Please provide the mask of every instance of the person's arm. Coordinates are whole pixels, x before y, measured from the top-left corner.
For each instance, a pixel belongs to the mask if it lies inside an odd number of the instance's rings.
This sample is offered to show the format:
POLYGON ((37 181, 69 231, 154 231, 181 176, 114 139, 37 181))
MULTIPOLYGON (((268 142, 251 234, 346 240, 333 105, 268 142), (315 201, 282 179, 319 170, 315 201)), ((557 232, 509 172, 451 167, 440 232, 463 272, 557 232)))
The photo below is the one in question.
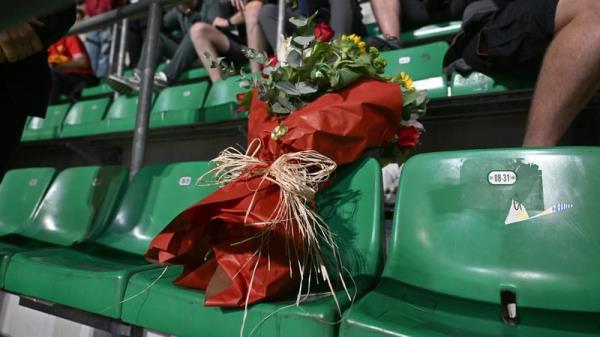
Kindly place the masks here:
POLYGON ((90 67, 89 60, 85 50, 85 47, 81 41, 77 36, 69 36, 65 38, 65 45, 68 51, 71 55, 72 59, 66 62, 58 64, 53 64, 52 67, 59 70, 68 69, 86 69, 90 67))
POLYGON ((231 28, 231 26, 239 25, 244 23, 244 17, 241 11, 238 11, 232 16, 227 19, 225 18, 220 17, 216 17, 213 21, 212 25, 216 27, 227 28, 231 28))

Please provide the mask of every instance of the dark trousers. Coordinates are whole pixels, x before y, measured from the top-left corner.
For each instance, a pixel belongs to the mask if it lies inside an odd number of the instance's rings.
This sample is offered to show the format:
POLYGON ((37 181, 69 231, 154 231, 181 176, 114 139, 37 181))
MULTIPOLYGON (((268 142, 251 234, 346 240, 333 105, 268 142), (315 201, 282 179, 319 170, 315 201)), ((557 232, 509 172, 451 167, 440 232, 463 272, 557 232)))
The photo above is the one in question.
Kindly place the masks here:
POLYGON ((94 85, 98 83, 98 80, 92 75, 85 75, 68 73, 64 73, 55 69, 51 69, 52 79, 52 85, 49 100, 49 104, 55 104, 59 102, 62 95, 67 95, 70 102, 75 102, 79 97, 82 89, 89 85, 94 85))
POLYGON ((3 136, 4 140, 0 146, 0 183, 6 171, 9 167, 12 159, 20 142, 22 132, 27 118, 26 114, 19 110, 17 107, 11 106, 10 100, 3 100, 3 104, 9 103, 3 107, 3 119, 0 125, 0 132, 3 136))
POLYGON ((437 0, 400 0, 401 4, 401 25, 403 29, 408 30, 416 29, 427 25, 439 22, 455 20, 459 20, 462 18, 463 12, 467 4, 468 0, 451 0, 447 1, 437 0))
MULTIPOLYGON (((161 33, 160 35, 158 53, 158 58, 159 62, 164 58, 170 59, 170 61, 162 71, 167 77, 169 82, 175 80, 180 76, 182 72, 190 68, 199 60, 195 50, 189 34, 185 34, 180 43, 176 42, 165 34, 161 33)), ((144 44, 137 69, 141 74, 143 67, 143 61, 147 52, 146 43, 144 44)))

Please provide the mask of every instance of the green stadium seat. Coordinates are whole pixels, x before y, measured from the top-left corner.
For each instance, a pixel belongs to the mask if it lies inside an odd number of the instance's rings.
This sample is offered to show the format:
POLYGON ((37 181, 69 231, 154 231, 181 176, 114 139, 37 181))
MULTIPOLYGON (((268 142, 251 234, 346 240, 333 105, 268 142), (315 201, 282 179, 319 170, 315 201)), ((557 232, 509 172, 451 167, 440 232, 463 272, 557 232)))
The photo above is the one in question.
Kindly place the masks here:
POLYGON ((158 97, 151 113, 150 127, 164 127, 176 125, 191 124, 199 122, 200 118, 200 113, 208 88, 208 82, 202 82, 185 85, 168 87, 162 91, 158 97))
POLYGON ((248 90, 240 87, 239 82, 241 78, 238 76, 234 76, 223 80, 215 82, 210 89, 202 113, 202 121, 207 123, 212 122, 231 120, 235 119, 246 118, 248 114, 236 112, 236 110, 239 106, 236 95, 247 91, 248 90))
POLYGON ((56 171, 54 168, 44 167, 36 168, 18 169, 7 172, 0 185, 0 236, 16 233, 19 229, 27 224, 32 219, 54 176, 56 171))
POLYGON ((125 184, 127 176, 127 170, 119 166, 90 166, 69 168, 59 173, 45 195, 31 222, 24 226, 18 231, 19 235, 58 245, 68 246, 85 241, 102 230, 104 225, 108 220, 125 184))
POLYGON ((595 177, 600 169, 600 150, 596 148, 557 148, 553 149, 512 149, 445 152, 418 155, 410 159, 403 168, 398 193, 390 251, 380 283, 346 313, 340 329, 340 337, 406 336, 410 337, 451 336, 471 337, 540 336, 550 337, 599 336, 600 329, 600 276, 598 272, 600 228, 597 221, 600 211, 596 204, 598 189, 595 177))
POLYGON ((97 134, 102 132, 101 122, 110 104, 110 98, 100 98, 98 99, 80 101, 71 108, 63 124, 61 137, 73 137, 97 134))
POLYGON ((102 133, 109 133, 133 130, 135 127, 138 105, 138 96, 136 95, 131 96, 121 95, 113 102, 101 124, 101 128, 102 133))
MULTIPOLYGON (((317 200, 321 214, 336 234, 344 264, 354 276, 359 295, 375 282, 380 266, 382 256, 381 249, 382 196, 381 177, 381 168, 374 159, 363 159, 354 164, 341 168, 336 174, 334 182, 324 190, 319 192, 317 200)), ((125 298, 132 298, 123 304, 122 320, 135 325, 181 337, 197 336, 200 330, 214 337, 239 336, 244 309, 227 309, 204 306, 204 292, 178 287, 171 283, 181 270, 177 267, 169 267, 163 277, 157 280, 163 269, 153 270, 137 274, 132 277, 127 288, 125 298)), ((334 303, 331 297, 317 297, 296 307, 294 301, 262 303, 251 306, 248 310, 248 319, 244 336, 317 336, 324 337, 337 335, 337 327, 335 323, 340 318, 334 303), (256 327, 255 335, 250 333, 256 327)), ((342 308, 347 308, 350 303, 343 293, 339 291, 338 295, 342 308)))
POLYGON ((108 84, 106 84, 103 80, 99 85, 91 87, 84 88, 81 93, 81 95, 82 99, 86 99, 94 97, 103 96, 107 96, 113 93, 113 91, 108 84))
POLYGON ((179 213, 189 206, 213 191, 215 187, 202 187, 195 184, 196 179, 210 168, 208 162, 190 162, 168 165, 148 166, 142 169, 131 182, 118 208, 108 222, 107 228, 96 240, 77 247, 38 251, 16 254, 9 264, 6 280, 6 287, 9 291, 39 298, 105 316, 117 318, 121 315, 121 303, 129 277, 134 273, 156 267, 145 260, 143 255, 153 237, 157 234, 179 213))
POLYGON ((448 49, 448 44, 444 42, 436 42, 429 44, 415 47, 383 52, 380 54, 388 63, 384 74, 387 76, 395 76, 401 72, 405 72, 413 78, 415 88, 422 90, 427 90, 430 98, 448 97, 448 86, 446 77, 443 71, 443 59, 445 54, 448 49))
POLYGON ((504 92, 513 90, 528 89, 534 88, 535 80, 527 79, 521 79, 513 77, 498 75, 493 78, 478 72, 471 72, 466 78, 457 73, 453 73, 450 85, 452 96, 474 95, 477 94, 504 92))
POLYGON ((59 105, 52 105, 48 107, 45 118, 32 117, 24 130, 22 137, 22 141, 26 141, 45 140, 57 138, 59 135, 61 126, 71 104, 61 104, 59 105))
POLYGON ((208 77, 208 72, 203 67, 199 67, 197 68, 193 68, 183 72, 177 79, 179 81, 184 81, 197 80, 208 77))

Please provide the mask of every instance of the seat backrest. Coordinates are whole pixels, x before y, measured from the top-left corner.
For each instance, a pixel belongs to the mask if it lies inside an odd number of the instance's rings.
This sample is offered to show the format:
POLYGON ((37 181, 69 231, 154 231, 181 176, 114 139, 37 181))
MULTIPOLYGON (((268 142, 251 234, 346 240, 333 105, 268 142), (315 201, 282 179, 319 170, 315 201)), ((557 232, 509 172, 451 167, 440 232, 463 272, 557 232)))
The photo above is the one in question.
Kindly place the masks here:
POLYGON ((444 42, 438 42, 409 48, 405 48, 397 50, 381 52, 381 56, 388 62, 385 72, 386 76, 394 76, 401 72, 405 72, 415 80, 420 80, 443 76, 443 59, 445 54, 448 49, 448 44, 444 42))
POLYGON ((418 28, 418 29, 402 33, 401 39, 404 43, 413 44, 420 40, 424 40, 439 39, 457 34, 461 28, 462 21, 451 21, 449 22, 444 22, 433 24, 418 28))
POLYGON ((516 304, 524 307, 585 312, 600 312, 600 227, 597 220, 600 212, 597 202, 599 190, 597 176, 600 169, 600 148, 557 148, 553 149, 513 149, 446 152, 418 155, 409 160, 402 171, 395 214, 391 249, 383 276, 439 293, 472 300, 500 304, 500 291, 513 291, 516 295, 516 304))
POLYGON ((100 122, 106 111, 110 103, 110 98, 100 98, 96 99, 77 102, 69 111, 66 118, 64 122, 65 125, 75 125, 82 124, 95 123, 100 122))
POLYGON ((171 220, 181 212, 214 191, 217 187, 211 186, 196 186, 196 180, 209 169, 209 162, 188 162, 165 165, 145 166, 132 180, 115 216, 111 220, 107 229, 96 241, 100 244, 131 253, 143 255, 153 237, 166 227, 171 220))
POLYGON ((236 94, 245 92, 248 89, 241 88, 239 84, 241 77, 239 76, 233 76, 224 80, 218 81, 212 84, 205 103, 204 106, 206 108, 213 107, 229 103, 237 104, 236 94))
POLYGON ((112 93, 113 91, 110 86, 103 81, 99 85, 92 87, 88 87, 83 89, 80 95, 84 98, 99 96, 107 95, 112 93))
POLYGON ((163 90, 158 97, 156 102, 153 107, 152 114, 157 114, 170 111, 185 110, 198 110, 202 107, 208 88, 208 82, 202 82, 200 83, 196 83, 185 85, 168 87, 163 90))
POLYGON ((66 104, 52 105, 48 106, 45 118, 32 117, 27 127, 28 130, 38 130, 44 128, 56 127, 62 124, 66 114, 69 110, 70 104, 66 104))
POLYGON ((370 281, 381 271, 382 257, 382 238, 383 200, 381 168, 377 161, 373 159, 360 159, 354 163, 340 168, 336 171, 332 183, 317 193, 317 208, 319 213, 334 233, 344 267, 348 269, 353 276, 357 277, 354 281, 359 281, 358 277, 366 277, 370 281))
POLYGON ((185 71, 179 76, 178 80, 193 80, 208 77, 208 73, 205 68, 201 67, 197 68, 195 68, 185 71))
POLYGON ((55 168, 41 167, 39 168, 29 168, 12 170, 6 173, 0 185, 0 235, 7 235, 15 232, 29 222, 33 216, 55 175, 55 168))
POLYGON ((101 167, 93 166, 91 167, 79 167, 66 169, 57 175, 43 199, 30 224, 23 229, 19 234, 31 238, 59 245, 66 246, 85 241, 102 229, 109 219, 126 183, 127 170, 118 166, 101 167))
POLYGON ((125 95, 121 95, 111 105, 109 110, 106 115, 105 119, 135 119, 137 112, 138 99, 138 95, 129 96, 125 95))

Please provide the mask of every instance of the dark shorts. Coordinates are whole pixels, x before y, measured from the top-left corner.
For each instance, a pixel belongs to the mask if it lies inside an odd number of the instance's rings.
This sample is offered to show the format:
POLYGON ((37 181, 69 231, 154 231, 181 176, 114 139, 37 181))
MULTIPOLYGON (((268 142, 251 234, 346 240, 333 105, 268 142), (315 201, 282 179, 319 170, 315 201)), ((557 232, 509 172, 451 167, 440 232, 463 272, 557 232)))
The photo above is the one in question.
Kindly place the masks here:
POLYGON ((226 34, 229 41, 230 47, 226 52, 220 55, 232 61, 237 65, 241 65, 247 63, 248 61, 244 55, 242 51, 243 46, 238 41, 237 36, 227 33, 226 34))
POLYGON ((556 11, 558 0, 516 0, 509 3, 502 9, 483 18, 482 27, 477 34, 470 36, 462 52, 462 56, 467 64, 479 71, 485 73, 492 73, 505 72, 536 76, 539 71, 545 52, 554 36, 556 11))

